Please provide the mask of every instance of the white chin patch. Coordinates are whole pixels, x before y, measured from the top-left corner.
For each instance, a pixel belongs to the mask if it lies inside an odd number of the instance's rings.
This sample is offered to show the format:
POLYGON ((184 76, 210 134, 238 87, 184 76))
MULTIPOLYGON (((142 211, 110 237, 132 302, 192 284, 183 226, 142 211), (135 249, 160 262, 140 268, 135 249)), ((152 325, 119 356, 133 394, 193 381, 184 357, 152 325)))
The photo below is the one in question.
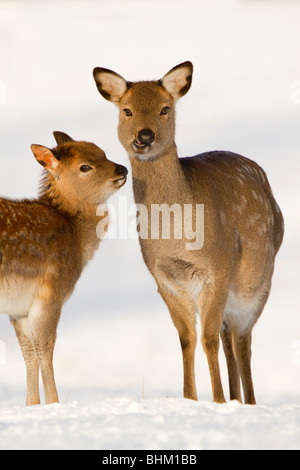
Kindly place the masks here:
POLYGON ((152 147, 150 146, 144 148, 143 153, 139 152, 135 147, 133 144, 132 149, 132 151, 130 155, 131 158, 136 159, 140 161, 153 161, 159 158, 161 156, 160 155, 154 152, 152 147))
POLYGON ((154 161, 160 158, 160 155, 156 154, 148 153, 150 154, 133 154, 132 158, 141 161, 154 161))

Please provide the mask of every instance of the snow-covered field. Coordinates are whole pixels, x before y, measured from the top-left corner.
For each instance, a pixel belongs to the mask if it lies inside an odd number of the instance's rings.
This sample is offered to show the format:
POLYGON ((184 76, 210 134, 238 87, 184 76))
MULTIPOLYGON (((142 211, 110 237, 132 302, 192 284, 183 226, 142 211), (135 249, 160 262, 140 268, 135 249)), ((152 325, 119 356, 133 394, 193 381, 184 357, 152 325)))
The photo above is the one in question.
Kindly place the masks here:
POLYGON ((18 406, 1 408, 1 449, 50 449, 121 450, 220 450, 234 449, 238 450, 291 449, 299 449, 299 434, 298 437, 300 406, 294 405, 244 407, 237 402, 231 402, 227 405, 219 405, 207 402, 195 403, 181 398, 166 398, 147 400, 119 397, 79 403, 73 402, 63 405, 53 405, 30 408, 18 406))
MULTIPOLYGON (((117 110, 98 95, 92 76, 94 66, 112 68, 130 80, 158 78, 178 63, 191 59, 195 68, 193 86, 189 93, 178 105, 177 143, 180 155, 191 155, 213 149, 229 149, 254 159, 266 170, 286 222, 285 242, 278 257, 271 296, 262 317, 254 331, 253 352, 253 370, 258 406, 250 407, 233 402, 226 405, 212 405, 208 367, 200 343, 198 348, 196 369, 199 403, 182 400, 182 368, 179 341, 164 304, 157 294, 155 284, 143 263, 137 240, 106 240, 82 277, 73 296, 65 306, 59 327, 55 358, 56 378, 61 404, 25 408, 25 367, 14 333, 6 316, 0 317, 0 449, 300 449, 300 293, 299 289, 300 235, 299 201, 300 137, 300 5, 298 1, 182 0, 21 1, 1 0, 0 5, 0 194, 12 197, 34 197, 37 192, 40 169, 29 151, 31 142, 53 146, 52 130, 62 130, 75 138, 94 142, 105 150, 110 159, 129 166, 127 157, 117 138, 117 110)), ((132 203, 131 180, 111 201, 117 208, 119 196, 127 196, 132 203)), ((224 357, 219 351, 224 389, 228 388, 224 357)))

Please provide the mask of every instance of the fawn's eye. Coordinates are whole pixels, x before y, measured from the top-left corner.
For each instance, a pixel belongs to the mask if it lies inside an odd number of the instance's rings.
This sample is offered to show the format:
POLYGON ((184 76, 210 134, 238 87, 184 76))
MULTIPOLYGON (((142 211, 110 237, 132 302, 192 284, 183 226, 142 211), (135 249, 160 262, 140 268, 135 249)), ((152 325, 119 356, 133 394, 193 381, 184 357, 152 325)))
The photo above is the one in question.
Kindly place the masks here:
POLYGON ((170 107, 166 106, 167 107, 163 107, 160 113, 160 115, 165 115, 169 113, 170 109, 170 107))
POLYGON ((86 173, 92 170, 92 169, 93 168, 88 165, 83 165, 80 167, 80 171, 84 173, 86 173))
POLYGON ((132 111, 130 109, 126 108, 124 109, 123 110, 123 111, 127 117, 129 117, 133 115, 132 111))

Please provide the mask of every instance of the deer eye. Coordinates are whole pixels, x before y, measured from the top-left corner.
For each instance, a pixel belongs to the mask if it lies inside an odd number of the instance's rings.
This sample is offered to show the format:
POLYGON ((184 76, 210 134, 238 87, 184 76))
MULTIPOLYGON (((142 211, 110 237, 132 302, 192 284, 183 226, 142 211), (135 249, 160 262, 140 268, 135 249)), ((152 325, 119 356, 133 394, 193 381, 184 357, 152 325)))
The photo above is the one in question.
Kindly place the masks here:
POLYGON ((129 117, 133 115, 132 111, 130 109, 126 108, 124 109, 123 110, 123 111, 127 117, 129 117))
POLYGON ((170 107, 166 106, 167 107, 163 107, 160 113, 160 115, 165 115, 169 113, 170 109, 170 107))
POLYGON ((92 169, 93 168, 88 165, 83 165, 80 167, 80 171, 84 173, 86 173, 92 170, 92 169))

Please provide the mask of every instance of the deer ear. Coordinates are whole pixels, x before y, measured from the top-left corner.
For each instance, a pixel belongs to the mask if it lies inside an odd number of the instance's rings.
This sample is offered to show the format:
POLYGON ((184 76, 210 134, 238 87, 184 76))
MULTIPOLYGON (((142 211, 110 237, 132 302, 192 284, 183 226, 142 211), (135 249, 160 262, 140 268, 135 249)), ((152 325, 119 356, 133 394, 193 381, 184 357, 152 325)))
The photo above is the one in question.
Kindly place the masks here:
POLYGON ((161 81, 162 84, 173 98, 176 101, 187 93, 190 88, 192 81, 193 67, 192 63, 188 61, 178 65, 173 68, 165 75, 161 81))
POLYGON ((62 145, 63 143, 70 142, 74 142, 74 141, 70 136, 65 133, 57 131, 55 131, 54 130, 53 135, 57 143, 57 145, 62 145))
POLYGON ((109 101, 111 101, 116 104, 119 102, 126 90, 128 85, 125 79, 116 73, 108 69, 102 68, 94 68, 93 74, 98 90, 103 97, 109 101))
POLYGON ((32 144, 31 149, 35 157, 39 164, 40 164, 45 168, 50 171, 52 171, 56 169, 59 163, 58 161, 53 154, 51 150, 46 147, 39 145, 32 144))

